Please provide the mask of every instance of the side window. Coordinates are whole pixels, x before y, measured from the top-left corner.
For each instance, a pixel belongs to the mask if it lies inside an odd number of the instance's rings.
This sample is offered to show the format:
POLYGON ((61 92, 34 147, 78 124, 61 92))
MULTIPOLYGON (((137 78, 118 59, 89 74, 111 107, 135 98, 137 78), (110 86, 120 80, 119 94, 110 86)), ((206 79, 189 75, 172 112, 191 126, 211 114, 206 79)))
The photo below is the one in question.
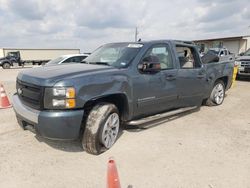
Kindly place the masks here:
POLYGON ((88 56, 78 56, 79 60, 78 62, 80 62, 86 58, 88 56))
POLYGON ((225 50, 225 55, 228 55, 227 50, 225 50))
POLYGON ((75 62, 75 57, 72 57, 67 59, 63 62, 61 63, 68 63, 75 62))
POLYGON ((76 57, 71 57, 65 60, 63 63, 78 63, 82 61, 86 56, 74 56, 76 57))
POLYGON ((183 46, 177 46, 176 49, 177 52, 180 65, 180 68, 183 69, 192 69, 200 67, 199 61, 197 60, 198 56, 197 58, 197 54, 194 49, 195 48, 183 46))
POLYGON ((161 44, 163 45, 157 45, 153 47, 148 51, 147 50, 146 56, 145 54, 143 58, 150 56, 155 56, 159 61, 161 65, 161 69, 164 70, 169 69, 173 69, 174 67, 173 68, 173 63, 170 50, 169 49, 167 45, 161 44))
POLYGON ((77 56, 73 58, 72 61, 73 62, 77 62, 75 63, 81 62, 81 56, 77 56))

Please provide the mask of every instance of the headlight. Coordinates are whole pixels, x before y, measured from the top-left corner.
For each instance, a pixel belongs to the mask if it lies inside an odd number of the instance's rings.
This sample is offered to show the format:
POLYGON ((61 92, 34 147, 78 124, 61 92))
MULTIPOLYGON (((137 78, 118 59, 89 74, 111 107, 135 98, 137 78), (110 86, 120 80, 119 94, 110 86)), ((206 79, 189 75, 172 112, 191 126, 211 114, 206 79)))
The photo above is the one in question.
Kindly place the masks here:
POLYGON ((44 107, 47 109, 67 109, 74 108, 76 105, 76 93, 74 88, 72 87, 57 87, 53 88, 46 88, 45 90, 44 103, 44 107))
POLYGON ((235 61, 235 66, 240 66, 241 64, 241 62, 239 61, 235 61))

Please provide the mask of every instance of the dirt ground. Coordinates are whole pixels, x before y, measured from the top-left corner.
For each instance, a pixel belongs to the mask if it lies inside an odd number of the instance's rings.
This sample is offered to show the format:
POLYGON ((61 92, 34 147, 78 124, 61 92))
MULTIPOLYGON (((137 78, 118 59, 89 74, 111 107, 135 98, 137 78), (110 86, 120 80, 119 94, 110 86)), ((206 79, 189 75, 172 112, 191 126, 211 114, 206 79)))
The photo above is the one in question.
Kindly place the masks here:
MULTIPOLYGON (((228 91, 223 105, 216 107, 202 107, 197 111, 189 112, 175 118, 166 119, 151 126, 132 128, 123 131, 116 144, 108 151, 98 156, 90 155, 83 151, 79 141, 70 142, 52 141, 38 137, 29 131, 23 131, 18 125, 12 108, 8 109, 0 109, 0 187, 8 188, 33 187, 59 188, 78 187, 90 188, 95 187, 106 187, 106 175, 108 158, 113 156, 116 161, 121 183, 124 188, 131 184, 135 188, 156 188, 160 187, 167 188, 244 188, 250 187, 250 81, 237 81, 236 86, 228 91)), ((15 91, 15 81, 17 73, 23 69, 4 70, 0 68, 0 81, 4 86, 10 98, 15 91)))

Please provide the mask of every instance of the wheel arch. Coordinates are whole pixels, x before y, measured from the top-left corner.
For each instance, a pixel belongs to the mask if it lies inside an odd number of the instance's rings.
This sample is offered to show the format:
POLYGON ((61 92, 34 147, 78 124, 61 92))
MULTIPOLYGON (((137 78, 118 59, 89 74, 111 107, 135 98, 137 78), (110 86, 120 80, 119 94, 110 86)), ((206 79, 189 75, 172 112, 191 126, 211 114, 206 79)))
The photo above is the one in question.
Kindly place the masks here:
POLYGON ((118 108, 121 118, 122 121, 126 121, 129 117, 129 106, 128 99, 126 95, 127 94, 121 93, 117 93, 115 94, 111 94, 107 95, 92 99, 88 100, 84 105, 83 108, 87 113, 96 105, 100 103, 111 103, 115 105, 118 108))
POLYGON ((228 85, 229 82, 227 81, 229 81, 228 78, 229 80, 228 76, 222 76, 224 77, 217 78, 214 83, 214 84, 219 80, 223 81, 225 88, 226 89, 228 85))
POLYGON ((6 60, 2 62, 1 65, 3 68, 3 65, 7 63, 8 64, 11 66, 13 65, 10 61, 6 60))

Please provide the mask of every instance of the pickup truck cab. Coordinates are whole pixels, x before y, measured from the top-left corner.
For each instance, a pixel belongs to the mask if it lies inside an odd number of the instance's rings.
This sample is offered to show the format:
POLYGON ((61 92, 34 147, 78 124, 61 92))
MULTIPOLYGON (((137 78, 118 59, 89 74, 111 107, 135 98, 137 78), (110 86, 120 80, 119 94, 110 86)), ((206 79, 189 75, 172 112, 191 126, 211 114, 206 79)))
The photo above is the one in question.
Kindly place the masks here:
POLYGON ((18 52, 8 52, 7 56, 2 58, 0 58, 0 67, 1 65, 3 69, 9 69, 10 67, 16 65, 14 64, 18 64, 18 66, 20 66, 24 65, 24 64, 21 59, 20 54, 20 52, 16 51, 18 52))
POLYGON ((132 43, 114 43, 103 45, 86 58, 82 64, 76 64, 33 68, 19 73, 16 86, 17 92, 13 97, 13 105, 19 124, 25 129, 31 129, 43 137, 51 139, 76 139, 82 136, 82 146, 88 153, 98 154, 110 148, 115 143, 122 123, 136 125, 189 110, 197 108, 203 103, 210 105, 222 105, 226 90, 231 87, 234 62, 218 62, 202 64, 197 48, 192 43, 172 40, 160 40, 155 41, 132 43))

